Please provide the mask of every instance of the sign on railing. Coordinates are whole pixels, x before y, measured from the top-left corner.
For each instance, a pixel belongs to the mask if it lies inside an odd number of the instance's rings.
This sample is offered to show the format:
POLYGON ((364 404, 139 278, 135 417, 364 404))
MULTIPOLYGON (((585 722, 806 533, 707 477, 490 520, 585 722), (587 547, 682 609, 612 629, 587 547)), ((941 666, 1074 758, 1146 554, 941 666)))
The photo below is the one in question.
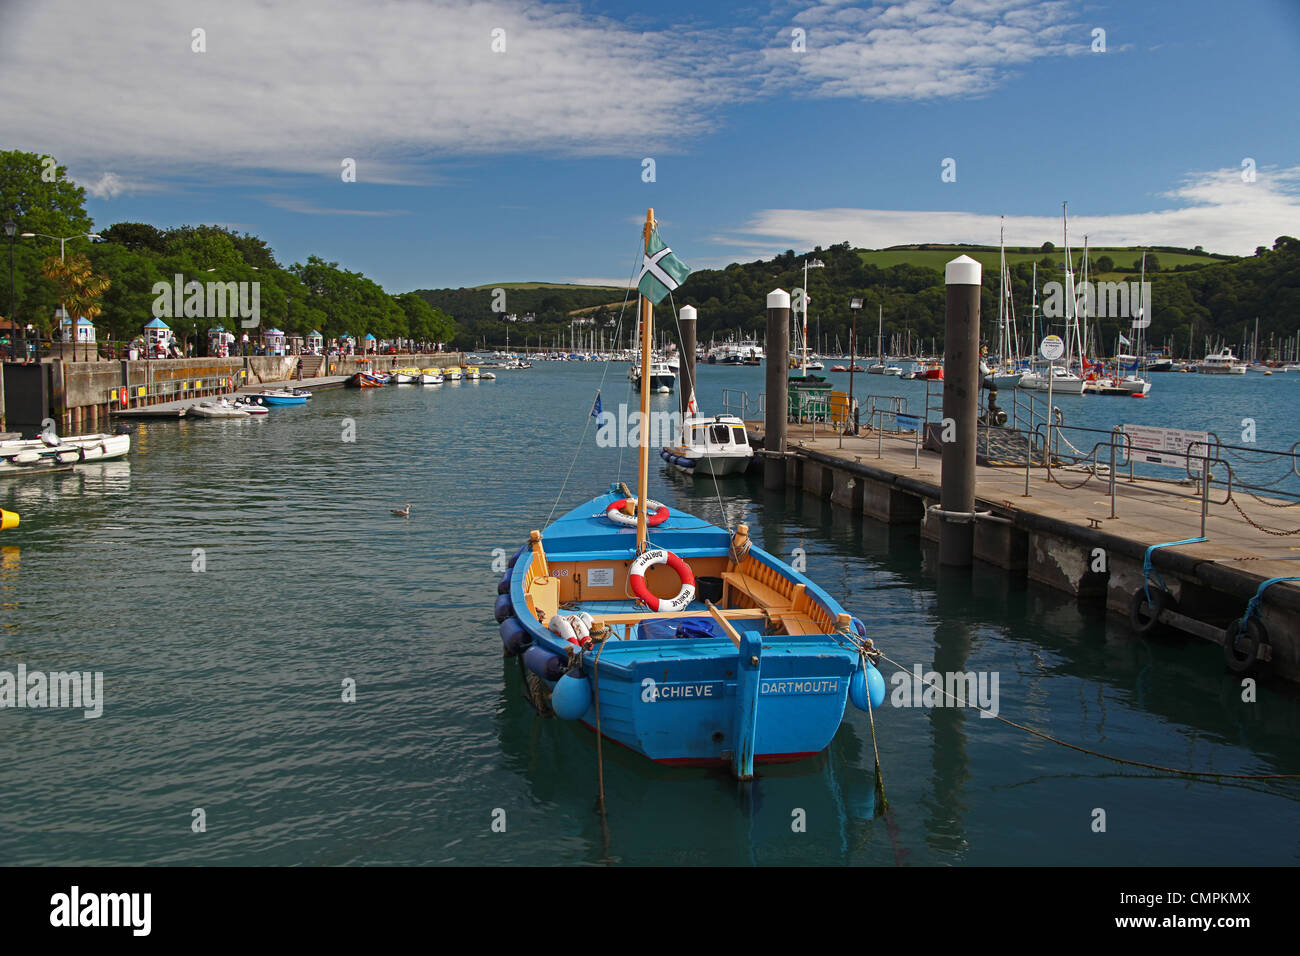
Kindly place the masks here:
POLYGON ((1208 432, 1177 429, 1154 426, 1123 424, 1121 429, 1131 443, 1130 458, 1134 461, 1187 469, 1199 474, 1201 460, 1210 450, 1208 432))

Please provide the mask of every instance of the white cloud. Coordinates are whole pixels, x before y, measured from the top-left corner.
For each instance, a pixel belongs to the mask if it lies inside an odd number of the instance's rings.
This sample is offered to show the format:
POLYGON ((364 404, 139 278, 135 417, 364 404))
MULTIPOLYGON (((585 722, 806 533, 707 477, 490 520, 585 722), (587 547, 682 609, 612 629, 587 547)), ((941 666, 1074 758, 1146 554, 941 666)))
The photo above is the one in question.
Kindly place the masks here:
POLYGON ((53 153, 64 161, 111 161, 120 168, 257 169, 316 173, 337 178, 342 157, 356 158, 359 182, 410 182, 430 155, 544 150, 553 153, 619 153, 663 146, 704 130, 704 114, 721 99, 701 36, 638 32, 568 5, 530 5, 520 0, 379 0, 359 6, 352 0, 288 0, 271 4, 239 0, 211 3, 140 0, 126 5, 47 0, 10 10, 0 26, 0 126, 11 143, 53 153), (191 52, 191 30, 206 30, 206 53, 191 52), (506 29, 506 53, 492 52, 492 29, 506 29), (77 51, 51 68, 49 50, 77 51))
MULTIPOLYGON (((335 179, 342 157, 356 158, 360 183, 428 184, 430 157, 524 153, 642 157, 674 150, 717 128, 726 108, 761 96, 787 93, 888 99, 979 95, 1004 81, 1020 63, 1075 50, 1066 40, 1073 0, 1032 6, 1029 0, 918 0, 865 8, 822 0, 726 26, 676 25, 651 30, 587 12, 570 3, 539 4, 521 0, 286 0, 272 4, 245 0, 135 0, 130 4, 86 3, 82 0, 14 0, 0 15, 0 126, 13 146, 53 153, 62 161, 225 181, 234 172, 290 172, 335 179), (809 30, 808 52, 794 55, 788 46, 791 21, 809 30), (191 31, 206 30, 206 53, 191 52, 191 31), (506 52, 492 52, 492 30, 506 30, 506 52), (49 50, 76 51, 51 68, 49 50)), ((1086 29, 1079 28, 1077 46, 1086 50, 1086 29)))
POLYGON ((307 200, 285 196, 264 197, 268 204, 294 213, 317 215, 344 215, 374 217, 382 217, 407 215, 411 212, 405 209, 375 210, 321 207, 307 200))
POLYGON ((105 172, 97 181, 85 184, 86 192, 97 198, 110 200, 126 191, 126 185, 120 176, 112 172, 105 172))
POLYGON ((806 51, 792 51, 790 25, 783 27, 778 44, 764 51, 768 86, 807 89, 821 96, 908 100, 980 95, 1000 85, 1015 68, 1042 57, 1077 54, 1089 50, 1090 34, 1082 24, 1068 22, 1074 4, 1060 0, 1043 4, 1034 0, 907 0, 901 3, 861 7, 833 2, 812 2, 789 20, 806 31, 806 51))
MULTIPOLYGON (((1193 174, 1163 196, 1173 202, 1173 208, 1135 213, 1093 214, 1080 204, 1070 207, 1070 244, 1080 246, 1086 233, 1092 246, 1202 246, 1209 251, 1248 256, 1259 246, 1270 246, 1279 235, 1296 235, 1300 221, 1300 167, 1259 169, 1254 183, 1243 183, 1238 167, 1193 174)), ((760 211, 733 235, 717 235, 713 241, 743 249, 750 258, 771 256, 790 248, 808 248, 845 241, 867 248, 930 242, 997 244, 999 229, 999 212, 935 211, 834 208, 826 209, 768 209, 760 211)), ((1060 215, 1005 217, 1007 245, 1036 246, 1048 240, 1061 245, 1060 215)))

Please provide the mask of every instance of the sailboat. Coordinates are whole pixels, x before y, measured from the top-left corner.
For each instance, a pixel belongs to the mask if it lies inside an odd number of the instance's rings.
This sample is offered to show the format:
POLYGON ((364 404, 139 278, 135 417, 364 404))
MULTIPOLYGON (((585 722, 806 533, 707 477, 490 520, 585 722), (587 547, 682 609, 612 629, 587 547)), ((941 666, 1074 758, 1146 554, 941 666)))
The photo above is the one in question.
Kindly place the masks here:
POLYGON ((1015 320, 1011 279, 1006 261, 1004 227, 1000 230, 1000 268, 1001 284, 998 325, 999 337, 997 348, 998 363, 987 373, 990 380, 999 388, 1015 388, 1027 370, 1020 358, 1020 348, 1015 320))
MULTIPOLYGON (((828 745, 842 722, 848 700, 865 709, 883 704, 885 683, 874 663, 878 655, 865 626, 808 577, 753 543, 744 524, 725 529, 648 499, 649 429, 639 428, 637 490, 614 481, 604 493, 570 510, 544 529, 533 530, 499 582, 495 612, 506 653, 521 656, 534 703, 548 705, 559 718, 573 720, 651 760, 664 764, 727 765, 738 779, 751 779, 757 763, 795 760, 817 754, 828 745)), ((638 282, 642 373, 640 395, 642 421, 649 420, 651 348, 655 306, 690 273, 659 237, 651 209, 643 227, 644 259, 638 282)))
POLYGON ((1081 363, 1086 362, 1076 306, 1074 277, 1068 238, 1068 221, 1063 203, 1063 229, 1065 258, 1064 267, 1065 286, 1064 295, 1066 330, 1065 341, 1065 356, 1063 365, 1049 364, 1043 371, 1029 371, 1020 379, 1019 387, 1058 394, 1083 395, 1085 380, 1070 369, 1073 346, 1078 343, 1081 363))

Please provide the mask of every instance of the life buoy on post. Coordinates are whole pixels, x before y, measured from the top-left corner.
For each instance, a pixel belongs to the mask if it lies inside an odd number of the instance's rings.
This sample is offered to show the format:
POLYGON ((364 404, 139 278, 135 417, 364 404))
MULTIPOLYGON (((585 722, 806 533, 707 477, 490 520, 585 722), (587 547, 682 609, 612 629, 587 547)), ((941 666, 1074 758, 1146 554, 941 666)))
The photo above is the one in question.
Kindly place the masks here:
MULTIPOLYGON (((624 510, 631 502, 634 506, 638 499, 623 498, 614 501, 606 508, 606 516, 615 523, 627 526, 635 526, 638 522, 635 516, 627 514, 624 510)), ((649 512, 647 516, 647 527, 654 527, 664 523, 670 515, 669 509, 661 503, 647 498, 646 505, 649 512)))
POLYGON ((696 594, 695 577, 685 561, 676 555, 664 549, 649 549, 634 560, 630 569, 629 579, 633 593, 646 604, 651 611, 683 611, 694 599, 696 594), (670 599, 662 599, 651 593, 645 583, 644 576, 649 567, 665 563, 676 572, 681 583, 681 587, 677 595, 670 599))

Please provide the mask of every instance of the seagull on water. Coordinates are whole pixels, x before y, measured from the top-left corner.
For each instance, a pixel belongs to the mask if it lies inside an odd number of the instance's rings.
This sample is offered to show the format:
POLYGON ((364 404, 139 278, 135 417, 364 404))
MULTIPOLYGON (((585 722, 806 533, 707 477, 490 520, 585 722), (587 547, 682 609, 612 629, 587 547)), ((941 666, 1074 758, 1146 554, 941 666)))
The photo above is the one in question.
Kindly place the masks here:
POLYGON ((409 517, 410 511, 410 505, 409 503, 402 509, 392 509, 392 514, 396 516, 405 517, 409 517))

